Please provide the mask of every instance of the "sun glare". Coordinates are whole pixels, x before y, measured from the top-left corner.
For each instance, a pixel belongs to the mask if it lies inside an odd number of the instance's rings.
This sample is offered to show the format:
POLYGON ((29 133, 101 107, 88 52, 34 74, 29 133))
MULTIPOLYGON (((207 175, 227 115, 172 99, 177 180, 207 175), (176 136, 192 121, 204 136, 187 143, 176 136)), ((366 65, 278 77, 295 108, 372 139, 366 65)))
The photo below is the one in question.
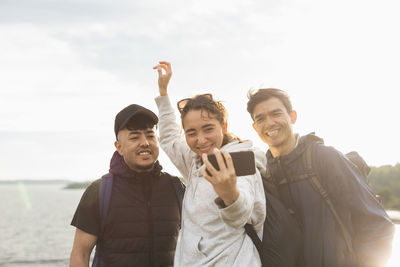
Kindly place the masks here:
POLYGON ((393 243, 392 246, 392 255, 387 265, 387 267, 399 267, 400 265, 400 225, 396 225, 396 230, 393 243))
POLYGON ((18 184, 19 191, 24 203, 27 210, 31 210, 32 206, 30 201, 29 196, 25 187, 24 183, 20 181, 18 184))

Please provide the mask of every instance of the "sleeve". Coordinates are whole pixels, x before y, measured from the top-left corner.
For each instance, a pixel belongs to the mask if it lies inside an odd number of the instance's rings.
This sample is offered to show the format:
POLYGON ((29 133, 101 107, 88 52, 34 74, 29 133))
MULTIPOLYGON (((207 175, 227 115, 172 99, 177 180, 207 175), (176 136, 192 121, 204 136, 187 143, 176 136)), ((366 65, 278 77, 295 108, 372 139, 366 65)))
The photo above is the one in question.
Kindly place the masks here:
POLYGON ((354 232, 353 243, 360 260, 368 266, 377 266, 387 261, 391 253, 391 245, 394 233, 394 226, 390 219, 368 185, 365 179, 355 165, 350 162, 343 154, 331 147, 323 147, 316 151, 316 155, 318 170, 323 183, 329 194, 333 196, 332 201, 340 199, 344 208, 350 210, 350 224, 354 232))
POLYGON ((100 224, 99 205, 98 201, 99 191, 101 179, 99 179, 90 184, 89 186, 85 191, 82 196, 72 220, 71 225, 76 227, 85 232, 97 236, 100 230, 100 224))
MULTIPOLYGON (((228 207, 221 205, 223 201, 216 200, 217 205, 221 208, 220 215, 223 221, 230 226, 236 228, 241 228, 247 223, 252 224, 257 232, 261 230, 265 220, 266 214, 266 209, 265 196, 261 176, 259 170, 257 169, 255 175, 241 176, 237 177, 237 185, 239 192, 239 196, 237 200, 228 207)), ((258 158, 256 153, 256 155, 256 165, 258 158)))
POLYGON ((159 120, 160 142, 160 146, 168 156, 172 162, 177 168, 180 172, 185 180, 189 179, 188 178, 192 160, 192 152, 188 146, 184 138, 181 127, 176 121, 176 117, 168 96, 159 96, 155 98, 155 99, 159 112, 159 120))

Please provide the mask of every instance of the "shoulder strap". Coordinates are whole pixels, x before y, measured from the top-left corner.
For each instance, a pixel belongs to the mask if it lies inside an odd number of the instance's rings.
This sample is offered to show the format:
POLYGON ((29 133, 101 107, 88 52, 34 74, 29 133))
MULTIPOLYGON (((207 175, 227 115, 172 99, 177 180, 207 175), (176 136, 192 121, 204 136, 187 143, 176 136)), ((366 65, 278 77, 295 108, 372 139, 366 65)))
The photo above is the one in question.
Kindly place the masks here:
MULTIPOLYGON (((105 224, 110 203, 112 191, 113 177, 114 176, 110 173, 107 174, 103 176, 102 176, 100 185, 99 196, 99 202, 100 224, 100 231, 98 237, 98 242, 101 238, 105 228, 105 224)), ((99 265, 99 254, 101 254, 101 245, 99 242, 96 245, 95 255, 93 260, 92 267, 98 267, 99 265)))
POLYGON ((101 233, 103 233, 105 227, 105 223, 107 216, 108 211, 111 198, 113 181, 113 174, 109 173, 103 176, 102 175, 101 185, 99 195, 99 201, 100 217, 101 221, 100 226, 101 233))
POLYGON ((262 259, 265 257, 263 257, 262 242, 258 236, 254 228, 254 226, 248 223, 246 223, 244 227, 247 234, 250 237, 254 244, 259 254, 261 260, 262 259))
POLYGON ((342 235, 350 253, 354 254, 353 253, 353 249, 351 240, 350 235, 341 219, 338 214, 327 192, 321 184, 320 179, 317 175, 318 172, 314 171, 315 161, 315 150, 317 145, 321 143, 315 142, 308 147, 305 152, 303 156, 305 163, 305 167, 307 172, 310 176, 309 180, 314 190, 318 192, 324 200, 329 208, 335 219, 342 233, 342 235))

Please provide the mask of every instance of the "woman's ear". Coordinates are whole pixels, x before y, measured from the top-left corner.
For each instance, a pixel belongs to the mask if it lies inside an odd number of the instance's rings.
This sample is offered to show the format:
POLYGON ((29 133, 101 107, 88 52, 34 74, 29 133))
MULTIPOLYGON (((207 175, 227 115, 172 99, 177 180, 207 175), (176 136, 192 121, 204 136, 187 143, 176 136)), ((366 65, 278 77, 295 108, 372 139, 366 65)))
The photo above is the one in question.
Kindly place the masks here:
POLYGON ((228 123, 229 122, 225 121, 222 126, 223 135, 224 134, 228 133, 227 132, 228 123))

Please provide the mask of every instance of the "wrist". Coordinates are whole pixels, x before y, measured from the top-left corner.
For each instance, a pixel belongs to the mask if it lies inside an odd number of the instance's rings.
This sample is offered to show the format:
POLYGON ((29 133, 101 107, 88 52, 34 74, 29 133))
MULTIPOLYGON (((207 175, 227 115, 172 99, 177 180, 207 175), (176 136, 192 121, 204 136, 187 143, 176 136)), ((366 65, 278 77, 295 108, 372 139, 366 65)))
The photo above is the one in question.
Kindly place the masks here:
POLYGON ((220 197, 226 206, 230 206, 232 204, 237 200, 239 196, 239 192, 237 188, 235 188, 235 190, 224 196, 220 196, 220 197))

